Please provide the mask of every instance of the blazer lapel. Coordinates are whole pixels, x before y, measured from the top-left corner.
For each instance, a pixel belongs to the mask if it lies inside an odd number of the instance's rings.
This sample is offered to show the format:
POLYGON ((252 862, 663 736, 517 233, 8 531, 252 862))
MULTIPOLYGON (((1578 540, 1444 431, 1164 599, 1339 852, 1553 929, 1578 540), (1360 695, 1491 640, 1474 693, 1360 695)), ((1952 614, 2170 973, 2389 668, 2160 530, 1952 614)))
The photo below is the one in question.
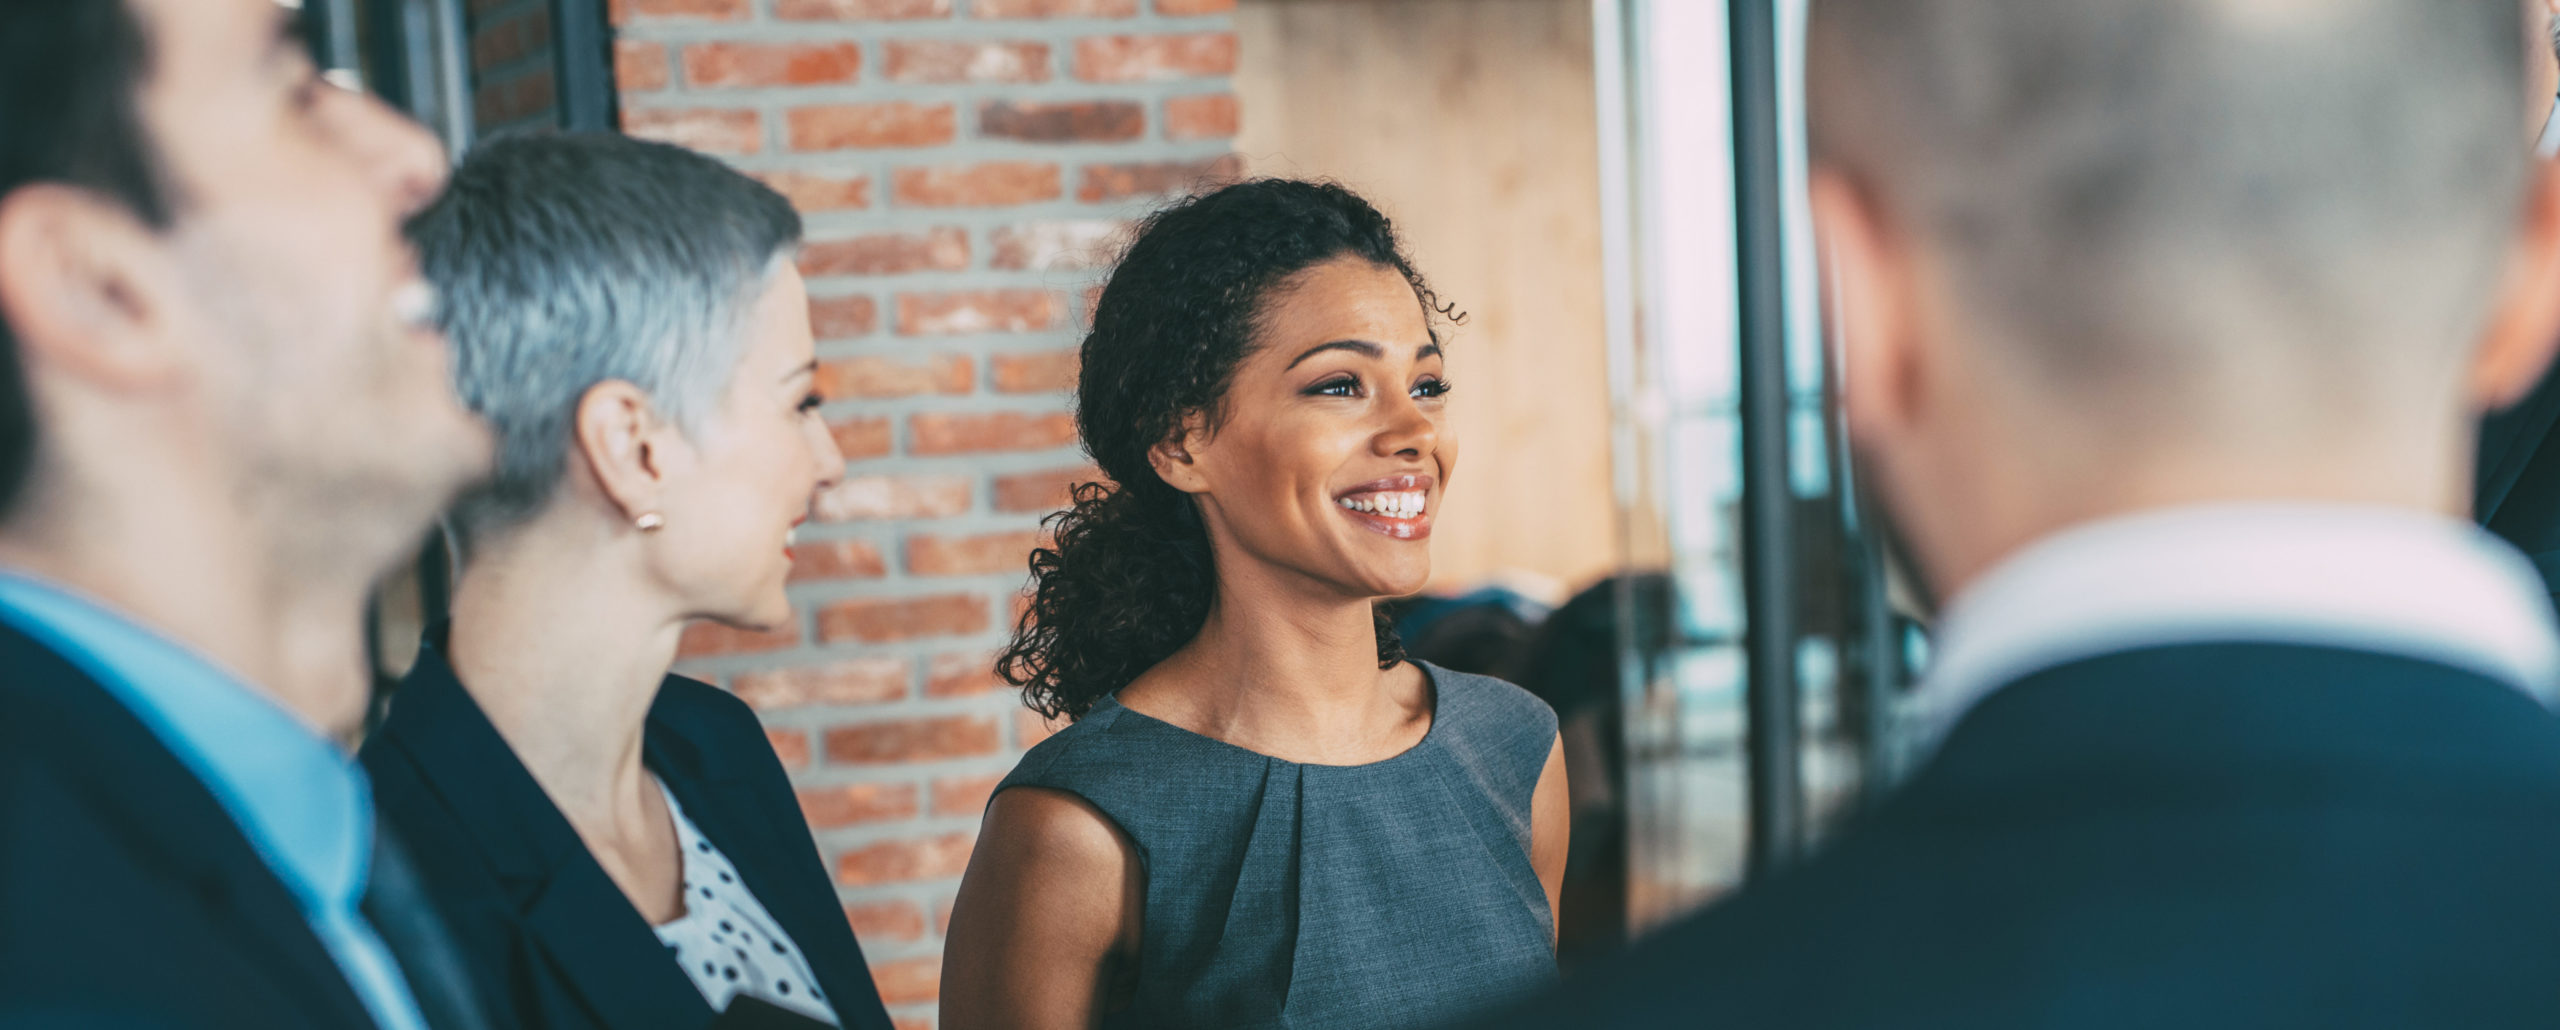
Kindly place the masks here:
POLYGON ((64 761, 80 765, 76 778, 99 810, 177 879, 194 884, 198 896, 240 930, 241 949, 272 979, 280 995, 297 999, 319 1025, 373 1026, 371 1016, 302 914, 300 907, 204 784, 150 730, 101 687, 56 654, 11 629, 0 627, 0 667, 12 671, 0 680, 0 690, 22 691, 60 720, 63 737, 83 743, 57 751, 64 761))
POLYGON ((441 634, 432 634, 398 693, 386 729, 415 759, 421 774, 474 833, 474 842, 518 910, 523 927, 599 1025, 613 1028, 708 1026, 715 1013, 656 938, 655 933, 612 880, 457 679, 441 655, 441 634))
POLYGON ((705 753, 661 708, 653 712, 647 744, 649 760, 699 830, 729 858, 747 888, 801 950, 845 1030, 890 1030, 891 1024, 826 871, 806 833, 802 815, 784 785, 779 793, 763 788, 726 755, 705 753))
POLYGON ((562 868, 525 912, 526 928, 602 1026, 618 1028, 708 1026, 716 1014, 605 871, 590 859, 580 868, 562 868))

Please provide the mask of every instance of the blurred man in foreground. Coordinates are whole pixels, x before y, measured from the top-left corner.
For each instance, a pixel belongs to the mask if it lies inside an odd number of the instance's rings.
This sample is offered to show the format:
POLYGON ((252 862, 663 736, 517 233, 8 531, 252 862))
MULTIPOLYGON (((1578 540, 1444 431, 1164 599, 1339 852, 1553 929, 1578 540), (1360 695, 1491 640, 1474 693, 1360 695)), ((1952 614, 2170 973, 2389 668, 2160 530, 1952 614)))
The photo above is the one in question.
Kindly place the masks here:
POLYGON ((1948 729, 1933 759, 1896 798, 1818 857, 1666 932, 1625 960, 1519 1018, 1518 1026, 1946 1027, 2549 1026, 2560 1007, 2560 724, 2540 703, 2560 682, 2560 638, 2531 569, 2515 551, 2465 522, 2475 418, 2531 386, 2559 335, 2560 178, 2529 162, 2517 0, 1814 0, 1810 56, 1815 215, 1838 290, 1850 431, 1946 612, 1922 696, 1948 729))
POLYGON ((397 226, 439 186, 444 163, 432 139, 375 102, 320 81, 290 10, 273 0, 12 0, 0 14, 0 1025, 451 1028, 479 1022, 396 855, 377 851, 367 785, 345 750, 367 700, 360 617, 369 586, 404 553, 451 494, 488 464, 488 441, 453 398, 432 302, 397 226))

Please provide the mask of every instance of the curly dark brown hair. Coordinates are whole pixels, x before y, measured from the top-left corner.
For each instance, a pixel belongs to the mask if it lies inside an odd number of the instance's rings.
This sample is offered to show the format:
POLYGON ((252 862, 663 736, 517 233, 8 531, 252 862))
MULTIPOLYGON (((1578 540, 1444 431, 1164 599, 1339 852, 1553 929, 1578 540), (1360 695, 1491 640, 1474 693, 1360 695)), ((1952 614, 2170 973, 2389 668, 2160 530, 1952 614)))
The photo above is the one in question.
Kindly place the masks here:
MULTIPOLYGON (((1272 292, 1302 270, 1342 257, 1356 256, 1404 275, 1429 317, 1463 318, 1442 305, 1402 251, 1389 219, 1352 191, 1331 182, 1255 179, 1226 186, 1163 209, 1142 222, 1098 300, 1091 330, 1081 345, 1077 419, 1084 446, 1108 481, 1079 484, 1070 507, 1048 518, 1055 543, 1031 554, 1031 600, 995 667, 1043 715, 1081 718, 1097 701, 1169 657, 1198 633, 1216 596, 1216 574, 1207 530, 1192 500, 1157 477, 1147 455, 1195 413, 1207 414, 1213 426, 1236 368, 1255 345, 1259 319, 1272 292)), ((1386 669, 1406 657, 1388 618, 1381 612, 1376 623, 1378 663, 1386 669)))

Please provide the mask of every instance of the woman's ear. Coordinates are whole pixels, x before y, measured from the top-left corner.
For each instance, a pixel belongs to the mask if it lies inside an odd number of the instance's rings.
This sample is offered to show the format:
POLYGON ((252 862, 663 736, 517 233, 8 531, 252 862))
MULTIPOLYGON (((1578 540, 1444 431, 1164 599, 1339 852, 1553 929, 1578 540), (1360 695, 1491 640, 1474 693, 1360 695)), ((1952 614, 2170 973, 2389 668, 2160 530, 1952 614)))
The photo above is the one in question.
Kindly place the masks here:
POLYGON ((595 384, 583 394, 575 410, 573 431, 576 445, 604 497, 619 508, 624 518, 635 524, 663 521, 663 500, 669 462, 675 441, 673 428, 659 416, 646 392, 628 381, 612 380, 595 384))
POLYGON ((1206 493, 1209 484, 1202 473, 1199 457, 1209 442, 1206 413, 1194 412, 1186 415, 1172 436, 1150 449, 1148 455, 1151 466, 1162 480, 1181 492, 1193 494, 1206 493))

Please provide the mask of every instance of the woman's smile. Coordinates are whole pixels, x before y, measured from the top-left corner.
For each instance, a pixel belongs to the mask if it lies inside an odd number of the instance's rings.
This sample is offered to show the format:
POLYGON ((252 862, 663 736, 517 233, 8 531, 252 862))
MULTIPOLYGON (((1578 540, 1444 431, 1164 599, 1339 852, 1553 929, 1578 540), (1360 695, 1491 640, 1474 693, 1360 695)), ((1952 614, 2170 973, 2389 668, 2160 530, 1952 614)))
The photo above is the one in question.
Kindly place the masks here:
POLYGON ((1406 474, 1363 483, 1335 496, 1334 506, 1343 516, 1362 528, 1399 540, 1416 541, 1427 539, 1431 532, 1433 514, 1429 500, 1437 482, 1433 476, 1421 474, 1406 474))

